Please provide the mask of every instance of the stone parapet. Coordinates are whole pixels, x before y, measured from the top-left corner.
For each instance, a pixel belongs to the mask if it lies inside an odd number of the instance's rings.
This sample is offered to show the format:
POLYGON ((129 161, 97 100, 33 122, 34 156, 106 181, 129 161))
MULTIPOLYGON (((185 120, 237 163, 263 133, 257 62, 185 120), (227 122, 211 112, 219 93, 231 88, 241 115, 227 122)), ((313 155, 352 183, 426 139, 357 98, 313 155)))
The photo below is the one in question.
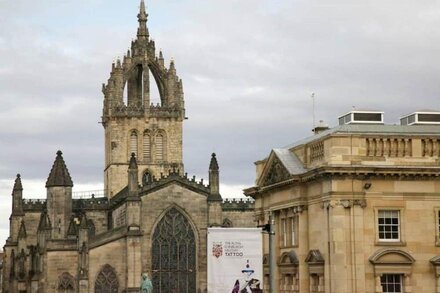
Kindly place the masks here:
POLYGON ((222 203, 222 210, 225 211, 239 211, 254 210, 255 206, 255 201, 251 199, 243 198, 226 198, 222 203))

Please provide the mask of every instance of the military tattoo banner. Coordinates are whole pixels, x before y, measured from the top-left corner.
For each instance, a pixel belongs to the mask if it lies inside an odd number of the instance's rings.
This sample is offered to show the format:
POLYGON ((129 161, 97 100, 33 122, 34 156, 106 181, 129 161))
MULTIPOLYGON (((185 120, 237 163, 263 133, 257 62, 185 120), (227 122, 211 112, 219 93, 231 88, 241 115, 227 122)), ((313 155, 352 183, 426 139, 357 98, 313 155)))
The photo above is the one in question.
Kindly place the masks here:
POLYGON ((263 287, 262 248, 262 234, 261 229, 255 228, 208 228, 208 244, 207 250, 208 262, 208 293, 244 293, 242 292, 257 293, 262 292, 263 287))

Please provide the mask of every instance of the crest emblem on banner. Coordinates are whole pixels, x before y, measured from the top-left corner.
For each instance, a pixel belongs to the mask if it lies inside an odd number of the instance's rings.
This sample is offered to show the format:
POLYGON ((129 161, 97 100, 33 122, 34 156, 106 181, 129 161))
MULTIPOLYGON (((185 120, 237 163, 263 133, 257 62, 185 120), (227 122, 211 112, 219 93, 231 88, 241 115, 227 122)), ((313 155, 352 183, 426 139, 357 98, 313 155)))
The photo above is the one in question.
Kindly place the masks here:
POLYGON ((223 247, 222 242, 213 242, 212 251, 212 255, 216 257, 217 258, 218 258, 223 255, 223 247))

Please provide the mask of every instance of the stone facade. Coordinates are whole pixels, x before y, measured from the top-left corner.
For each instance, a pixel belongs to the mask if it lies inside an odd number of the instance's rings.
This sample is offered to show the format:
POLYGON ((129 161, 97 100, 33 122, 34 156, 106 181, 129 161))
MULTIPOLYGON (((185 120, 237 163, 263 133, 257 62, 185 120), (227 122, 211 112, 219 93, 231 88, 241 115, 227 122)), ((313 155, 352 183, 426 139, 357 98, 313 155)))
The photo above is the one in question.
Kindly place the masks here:
POLYGON ((104 103, 102 121, 105 132, 105 197, 75 198, 72 192, 73 182, 61 152, 58 152, 46 183, 47 195, 45 199, 34 200, 24 199, 21 177, 17 175, 12 194, 13 201, 10 222, 10 234, 4 247, 2 292, 139 292, 140 274, 147 271, 152 278, 155 292, 207 292, 207 228, 211 226, 238 227, 256 227, 253 219, 254 205, 252 200, 223 200, 219 188, 219 166, 214 153, 209 164, 209 184, 188 177, 183 168, 182 153, 182 126, 185 116, 182 81, 177 77, 174 62, 166 69, 162 53, 155 55, 155 44, 149 37, 145 5, 142 0, 138 16, 139 24, 137 37, 124 59, 113 64, 111 74, 107 84, 103 85, 104 103), (159 89, 161 105, 150 105, 150 81, 153 77, 159 89))
MULTIPOLYGON (((281 149, 274 149, 266 159, 256 162, 257 170, 256 185, 245 190, 245 194, 255 199, 255 219, 261 224, 267 223, 270 213, 275 217, 276 244, 275 292, 440 292, 439 258, 440 254, 440 125, 342 125, 323 132, 281 149)), ((267 285, 269 280, 268 239, 264 241, 265 254, 264 265, 267 285)))

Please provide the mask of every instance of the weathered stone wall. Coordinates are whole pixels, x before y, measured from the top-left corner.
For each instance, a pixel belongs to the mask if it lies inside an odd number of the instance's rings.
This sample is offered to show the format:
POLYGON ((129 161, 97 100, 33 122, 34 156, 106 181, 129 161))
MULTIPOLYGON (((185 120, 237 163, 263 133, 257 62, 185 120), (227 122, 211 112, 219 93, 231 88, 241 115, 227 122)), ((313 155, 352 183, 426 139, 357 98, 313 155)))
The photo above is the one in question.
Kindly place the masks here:
POLYGON ((90 249, 89 254, 89 292, 94 292, 95 284, 96 279, 99 273, 106 264, 110 265, 115 271, 117 275, 119 284, 120 292, 125 288, 126 284, 126 259, 126 251, 127 251, 125 238, 121 238, 121 239, 111 242, 106 243, 100 246, 90 249))
POLYGON ((232 226, 235 227, 239 227, 254 228, 258 225, 257 224, 254 220, 254 211, 223 211, 223 220, 228 219, 232 222, 232 226))
POLYGON ((132 130, 136 130, 138 141, 138 155, 139 179, 148 168, 151 175, 159 178, 161 173, 167 174, 174 164, 183 174, 182 147, 182 122, 174 119, 151 118, 147 119, 143 118, 139 119, 117 119, 110 121, 105 130, 106 137, 110 137, 109 142, 110 146, 106 147, 109 149, 108 162, 106 162, 105 177, 105 186, 110 197, 114 195, 127 185, 127 169, 130 156, 130 134, 132 130), (152 147, 151 160, 144 160, 143 155, 143 132, 149 130, 153 137, 158 130, 165 132, 165 139, 164 143, 165 155, 163 161, 156 161, 154 154, 154 141, 152 147))
POLYGON ((46 283, 45 292, 56 292, 58 285, 59 278, 65 271, 74 277, 77 275, 78 255, 78 251, 48 251, 46 256, 47 264, 45 268, 46 272, 45 274, 46 278, 46 283))
POLYGON ((92 220, 94 225, 95 225, 95 234, 98 234, 106 232, 108 228, 107 225, 107 220, 108 222, 107 215, 107 211, 103 210, 90 210, 86 212, 87 219, 88 219, 92 220))

